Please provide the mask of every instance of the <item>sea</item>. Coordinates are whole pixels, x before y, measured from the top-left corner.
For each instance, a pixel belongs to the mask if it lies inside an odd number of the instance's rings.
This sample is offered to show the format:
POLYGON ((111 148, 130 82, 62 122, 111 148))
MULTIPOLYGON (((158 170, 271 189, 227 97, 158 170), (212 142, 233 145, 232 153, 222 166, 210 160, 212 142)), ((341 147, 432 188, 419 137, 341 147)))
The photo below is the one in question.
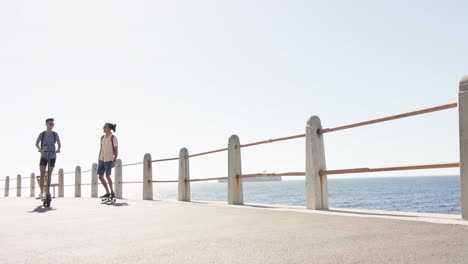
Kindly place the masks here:
MULTIPOLYGON (((328 178, 329 208, 345 208, 379 210, 415 212, 452 214, 461 214, 460 197, 460 176, 424 176, 418 177, 413 176, 407 177, 357 178, 328 178)), ((256 182, 243 182, 244 202, 247 203, 275 204, 305 206, 305 179, 256 182)), ((227 201, 227 184, 215 182, 192 182, 191 187, 191 199, 195 201, 227 201)), ((177 184, 154 183, 153 188, 155 200, 177 200, 177 184)), ((123 188, 124 198, 135 199, 142 199, 142 188, 141 184, 125 184, 123 188)))

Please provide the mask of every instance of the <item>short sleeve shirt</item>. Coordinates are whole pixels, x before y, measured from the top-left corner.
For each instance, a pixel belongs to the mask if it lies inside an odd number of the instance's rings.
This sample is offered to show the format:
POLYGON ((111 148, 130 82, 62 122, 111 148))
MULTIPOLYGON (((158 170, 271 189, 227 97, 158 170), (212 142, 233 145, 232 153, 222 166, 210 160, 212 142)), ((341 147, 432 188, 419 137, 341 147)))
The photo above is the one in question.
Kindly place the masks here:
POLYGON ((104 135, 101 140, 101 148, 99 160, 101 160, 105 162, 113 161, 114 159, 114 150, 112 145, 111 138, 113 138, 113 143, 114 147, 117 147, 118 145, 117 137, 116 136, 111 134, 112 135, 106 136, 104 135))

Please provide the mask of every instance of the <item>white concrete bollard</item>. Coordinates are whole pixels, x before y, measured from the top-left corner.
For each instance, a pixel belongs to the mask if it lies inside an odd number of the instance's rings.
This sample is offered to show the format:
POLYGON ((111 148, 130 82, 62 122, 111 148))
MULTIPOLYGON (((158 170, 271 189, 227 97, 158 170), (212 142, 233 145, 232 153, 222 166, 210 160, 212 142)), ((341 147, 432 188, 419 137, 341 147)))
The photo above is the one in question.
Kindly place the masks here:
POLYGON ((461 205, 462 217, 464 220, 468 220, 468 74, 461 79, 459 86, 459 100, 458 104, 459 108, 459 117, 460 157, 460 177, 461 199, 461 205))
POLYGON ((312 116, 308 122, 306 130, 306 205, 308 209, 328 209, 328 190, 327 177, 326 175, 322 176, 319 174, 321 170, 326 171, 326 165, 323 136, 317 132, 322 128, 320 118, 316 116, 312 116))
POLYGON ((9 196, 9 188, 10 178, 11 177, 7 176, 5 182, 5 189, 4 196, 7 197, 9 196))
POLYGON ((75 192, 74 196, 77 198, 81 197, 81 168, 80 166, 76 166, 75 171, 75 192))
POLYGON ((144 155, 143 166, 143 200, 153 200, 153 187, 152 166, 152 162, 151 155, 148 153, 144 155))
POLYGON ((243 191, 242 178, 238 178, 238 175, 242 175, 241 163, 241 159, 240 142, 238 135, 233 135, 229 138, 228 151, 228 204, 239 205, 243 205, 243 191))
POLYGON ((98 165, 95 163, 92 164, 91 177, 91 197, 93 198, 97 198, 98 196, 98 184, 97 167, 98 165))
POLYGON ((114 189, 116 197, 117 198, 122 199, 123 195, 122 173, 122 161, 121 159, 117 159, 115 165, 114 185, 114 189))
POLYGON ((63 169, 59 169, 58 176, 58 197, 64 197, 64 171, 63 169))
POLYGON ((178 193, 178 200, 181 201, 190 201, 191 199, 190 194, 191 196, 190 189, 190 182, 189 161, 189 154, 187 149, 183 147, 180 151, 179 158, 179 172, 178 193))
POLYGON ((17 197, 21 197, 21 176, 19 173, 17 176, 17 197))
POLYGON ((30 180, 30 197, 35 197, 35 181, 36 183, 35 174, 33 173, 31 173, 30 180))

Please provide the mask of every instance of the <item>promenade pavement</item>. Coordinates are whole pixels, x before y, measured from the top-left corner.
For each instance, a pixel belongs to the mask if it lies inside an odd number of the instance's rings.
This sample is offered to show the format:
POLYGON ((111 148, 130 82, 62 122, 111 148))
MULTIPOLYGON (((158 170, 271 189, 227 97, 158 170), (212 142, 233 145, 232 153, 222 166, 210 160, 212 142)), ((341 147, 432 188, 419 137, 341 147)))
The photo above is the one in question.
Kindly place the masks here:
POLYGON ((29 198, 2 198, 0 202, 0 264, 43 263, 97 263, 101 264, 122 263, 307 263, 459 263, 468 264, 468 228, 467 221, 458 220, 459 216, 410 214, 353 210, 312 211, 296 207, 236 206, 199 202, 186 203, 162 201, 119 200, 114 204, 101 204, 100 199, 82 198, 62 198, 53 200, 51 210, 40 207, 40 201, 29 198))

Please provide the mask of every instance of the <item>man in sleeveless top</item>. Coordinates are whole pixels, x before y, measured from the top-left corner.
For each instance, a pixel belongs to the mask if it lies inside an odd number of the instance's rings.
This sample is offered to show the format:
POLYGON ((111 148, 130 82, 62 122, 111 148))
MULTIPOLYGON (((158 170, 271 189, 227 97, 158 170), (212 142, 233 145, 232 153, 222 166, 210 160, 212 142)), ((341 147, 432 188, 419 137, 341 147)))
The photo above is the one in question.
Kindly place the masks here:
POLYGON ((38 137, 36 141, 36 146, 39 152, 41 152, 40 165, 40 178, 39 182, 40 188, 40 195, 36 198, 41 199, 45 197, 44 190, 44 178, 47 165, 49 165, 49 171, 48 175, 52 175, 53 170, 55 166, 56 158, 56 153, 60 153, 61 145, 60 139, 57 132, 52 131, 55 124, 53 118, 46 119, 46 131, 41 132, 38 137), (56 148, 55 144, 57 144, 57 150, 56 148))

